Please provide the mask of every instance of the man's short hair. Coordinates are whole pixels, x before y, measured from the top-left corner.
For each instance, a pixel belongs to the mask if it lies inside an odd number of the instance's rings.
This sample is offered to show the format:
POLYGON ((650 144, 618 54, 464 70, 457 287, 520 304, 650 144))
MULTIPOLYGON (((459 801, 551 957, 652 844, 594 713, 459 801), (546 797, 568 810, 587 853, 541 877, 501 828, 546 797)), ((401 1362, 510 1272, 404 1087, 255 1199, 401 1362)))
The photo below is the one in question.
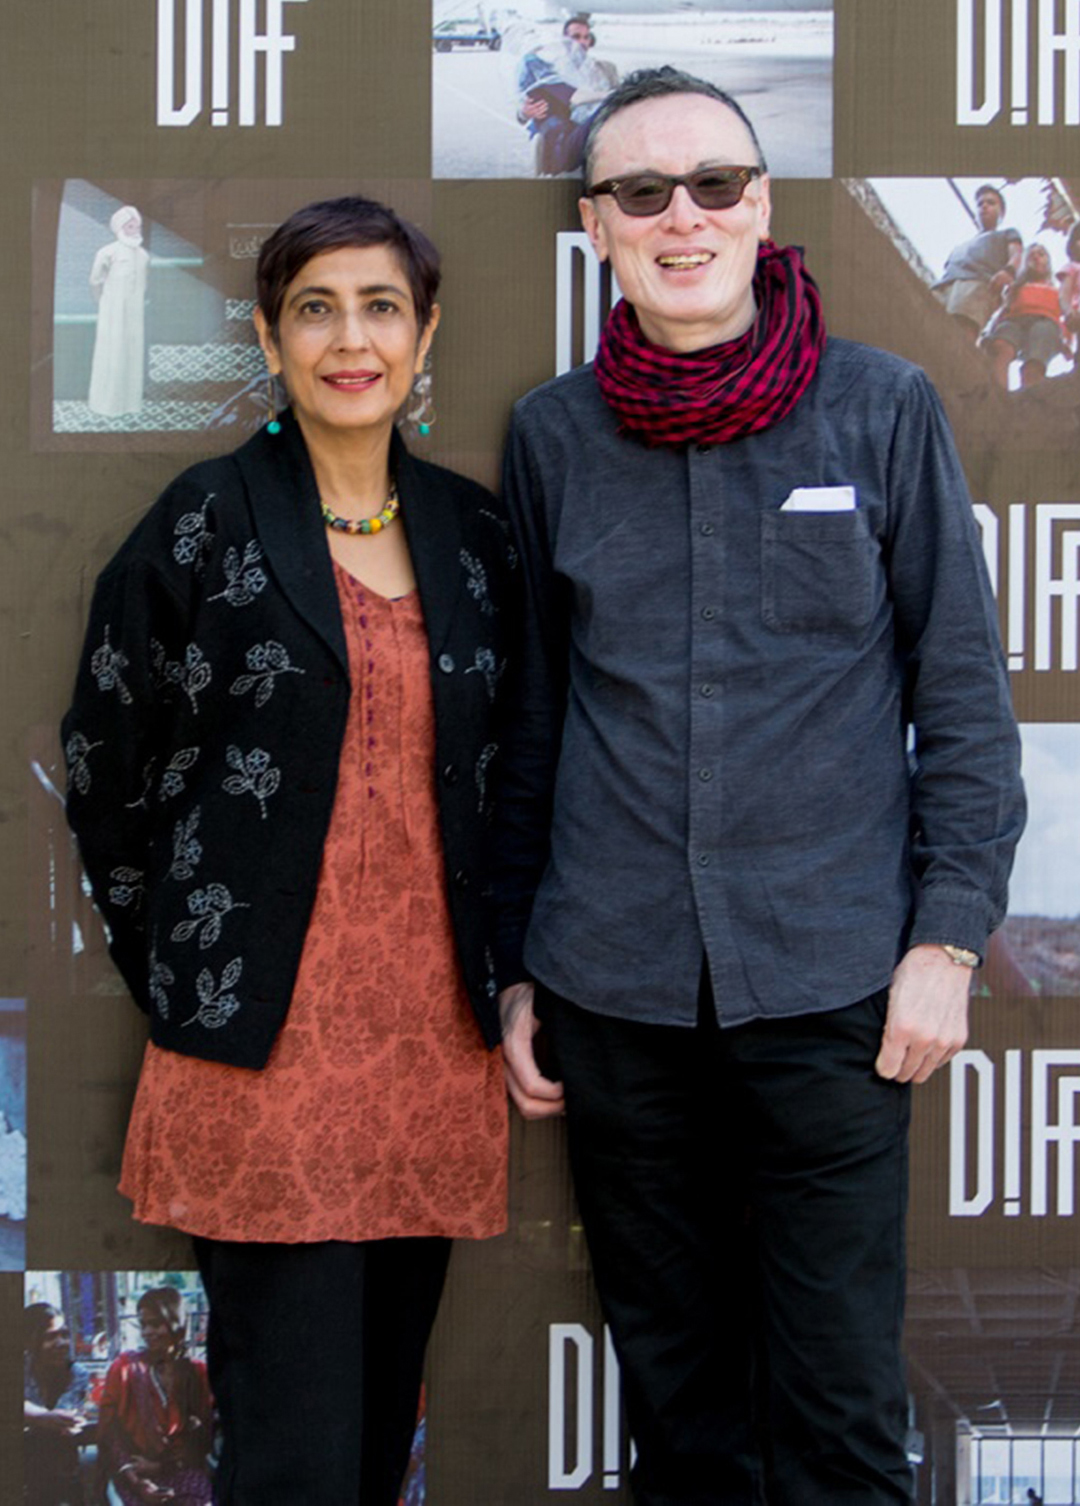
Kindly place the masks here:
POLYGON ((977 204, 981 197, 987 194, 993 195, 998 201, 1002 216, 1005 214, 1006 206, 1004 197, 1002 191, 998 188, 991 184, 986 183, 981 185, 976 189, 974 197, 977 204))
POLYGON ((578 13, 567 18, 562 29, 562 36, 567 36, 572 25, 579 25, 583 24, 588 28, 591 34, 591 23, 589 15, 585 13, 578 13))
POLYGON ((597 138, 604 125, 618 112, 643 101, 679 94, 700 95, 714 100, 730 109, 746 127, 758 157, 757 165, 764 174, 768 169, 764 154, 752 122, 734 97, 710 82, 668 65, 657 68, 639 69, 629 74, 604 100, 591 118, 584 147, 585 182, 591 185, 593 160, 597 138))

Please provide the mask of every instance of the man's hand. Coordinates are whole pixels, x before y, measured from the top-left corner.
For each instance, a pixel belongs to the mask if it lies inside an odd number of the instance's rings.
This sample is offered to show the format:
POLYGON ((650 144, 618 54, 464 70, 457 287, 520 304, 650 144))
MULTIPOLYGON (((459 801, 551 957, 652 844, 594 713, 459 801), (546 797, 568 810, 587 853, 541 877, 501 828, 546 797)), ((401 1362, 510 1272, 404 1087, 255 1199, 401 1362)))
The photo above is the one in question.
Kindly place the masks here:
POLYGON ((550 111, 548 103, 546 99, 527 96, 520 106, 520 115, 524 120, 537 121, 545 119, 550 111))
POLYGON ((508 1091, 523 1118, 530 1120, 557 1116, 565 1110, 562 1085, 543 1076, 537 1065, 533 1043, 539 1024, 533 1011, 534 987, 532 983, 518 983, 504 990, 499 996, 499 1006, 503 1035, 503 1057, 508 1091))
POLYGON ((880 1076, 902 1083, 922 1083, 963 1048, 967 1038, 967 1019, 972 970, 953 962, 941 946, 924 944, 913 947, 902 959, 894 972, 882 1045, 874 1067, 880 1076))

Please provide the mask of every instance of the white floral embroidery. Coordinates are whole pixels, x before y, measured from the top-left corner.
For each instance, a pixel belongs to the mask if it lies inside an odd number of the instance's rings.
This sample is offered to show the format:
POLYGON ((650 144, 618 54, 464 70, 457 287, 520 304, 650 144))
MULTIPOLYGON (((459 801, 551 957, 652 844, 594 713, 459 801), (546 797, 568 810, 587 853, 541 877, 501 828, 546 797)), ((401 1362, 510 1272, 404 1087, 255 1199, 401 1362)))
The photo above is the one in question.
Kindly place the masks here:
POLYGON ((255 686, 254 704, 257 709, 263 707, 272 696, 276 676, 286 673, 305 674, 304 670, 290 662, 288 653, 283 645, 273 640, 269 640, 264 644, 256 644, 246 652, 245 661, 251 673, 237 677, 230 687, 230 694, 237 696, 245 694, 255 686))
POLYGON ((189 880, 194 877, 195 869, 203 856, 203 850, 197 834, 201 817, 201 807, 195 807, 188 818, 177 822, 174 828, 173 839, 173 861, 169 870, 169 876, 180 882, 189 880))
POLYGON ((494 998, 497 993, 497 985, 495 975, 495 968, 493 956, 490 947, 485 947, 484 956, 488 977, 485 983, 485 992, 488 998, 494 998))
POLYGON ((213 883, 204 888, 196 889, 187 898, 187 907, 193 919, 178 923, 172 930, 170 939, 175 942, 186 942, 197 932, 199 949, 207 949, 220 938, 224 917, 236 908, 250 908, 248 904, 234 901, 227 887, 219 883, 213 883))
POLYGON ((495 610, 489 594, 486 570, 480 560, 463 548, 460 552, 459 558, 467 573, 468 578, 466 584, 468 590, 477 602, 482 613, 490 616, 495 610))
POLYGON ((232 607, 239 607, 249 605, 268 583, 264 571, 257 565, 263 554, 261 546, 253 538, 245 547, 242 558, 234 547, 228 548, 223 560, 223 569, 228 583, 223 590, 206 600, 215 601, 224 598, 232 607))
POLYGON ((475 781, 479 792, 478 811, 481 815, 485 811, 486 797, 487 771, 492 760, 498 752, 498 743, 493 742, 486 745, 481 751, 475 767, 475 781))
POLYGON ((111 870, 110 875, 113 885, 108 892, 108 897, 111 903, 120 908, 131 906, 137 907, 141 905, 144 892, 144 871, 126 866, 121 866, 111 870))
POLYGON ((175 984, 175 975, 168 966, 158 961, 156 957, 156 950, 152 949, 150 955, 150 965, 148 983, 148 991, 152 1002, 163 1019, 169 1019, 169 999, 165 990, 175 984))
POLYGON ((204 574, 208 557, 216 535, 207 527, 206 516, 208 506, 215 494, 211 493, 206 496, 200 511, 183 514, 173 529, 178 541, 173 545, 173 557, 181 565, 191 565, 199 578, 204 574))
POLYGON ((122 703, 126 705, 132 704, 133 698, 122 677, 121 671, 129 666, 128 658, 119 650, 113 648, 109 641, 110 626, 106 625, 103 644, 93 652, 90 663, 91 672, 97 681, 99 689, 103 691, 116 690, 122 703))
POLYGON ((156 764, 156 759, 151 759, 143 768, 143 788, 141 793, 134 801, 126 802, 124 808, 129 810, 142 809, 149 811, 149 799, 153 784, 154 772, 156 764))
POLYGON ((100 741, 92 743, 81 733, 76 732, 71 735, 65 745, 65 754, 68 770, 69 786, 73 786, 80 794, 87 794, 91 786, 91 778, 87 760, 90 752, 94 749, 103 745, 100 741))
POLYGON ((208 1029, 216 1029, 224 1025, 241 1006, 239 999, 231 991, 240 980, 243 966, 241 958, 236 957, 227 964, 222 973, 220 983, 216 984, 210 968, 202 970, 196 981, 196 992, 200 1002, 198 1010, 191 1018, 184 1022, 185 1026, 196 1022, 208 1029))
POLYGON ((476 673, 481 673, 484 677, 489 700, 494 701, 498 679, 505 669, 506 661, 498 664, 494 653, 490 648, 476 649, 474 656, 474 664, 465 670, 465 674, 476 673))
POLYGON ((506 547, 508 567, 512 570, 516 570, 519 560, 518 553, 511 539, 509 521, 486 508, 479 508, 479 515, 495 524, 503 536, 506 547))
POLYGON ((151 666, 158 685, 177 685, 187 694, 194 712, 198 713, 197 695, 209 685, 212 677, 212 668, 199 647, 193 643, 186 648, 183 661, 167 661, 165 647, 153 637, 150 642, 151 666))
POLYGON ((193 766, 199 757, 200 750, 198 746, 194 746, 177 750, 163 773, 157 797, 162 801, 176 796, 184 790, 187 785, 182 775, 193 766))
POLYGON ((266 802, 276 791, 280 784, 280 768, 270 765, 270 754, 262 749, 256 748, 246 755, 235 745, 230 745, 226 751, 226 762, 236 773, 227 777, 223 782, 222 789, 235 796, 249 791, 258 800, 262 820, 267 817, 266 802))

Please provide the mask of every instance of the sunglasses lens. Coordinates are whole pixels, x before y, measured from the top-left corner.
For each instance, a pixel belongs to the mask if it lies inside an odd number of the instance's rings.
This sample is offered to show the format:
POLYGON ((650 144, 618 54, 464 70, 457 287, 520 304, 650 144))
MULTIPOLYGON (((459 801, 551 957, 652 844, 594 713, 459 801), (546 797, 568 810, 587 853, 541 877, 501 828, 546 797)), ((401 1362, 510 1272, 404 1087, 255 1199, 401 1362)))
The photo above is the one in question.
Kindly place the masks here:
POLYGON ((693 176, 688 185, 691 196, 700 207, 708 209, 722 209, 734 206, 742 197, 746 183, 742 175, 718 171, 706 171, 693 176))
POLYGON ((647 216, 659 213, 667 207, 672 195, 672 186, 664 177, 638 176, 622 180, 613 194, 620 208, 629 215, 647 216))

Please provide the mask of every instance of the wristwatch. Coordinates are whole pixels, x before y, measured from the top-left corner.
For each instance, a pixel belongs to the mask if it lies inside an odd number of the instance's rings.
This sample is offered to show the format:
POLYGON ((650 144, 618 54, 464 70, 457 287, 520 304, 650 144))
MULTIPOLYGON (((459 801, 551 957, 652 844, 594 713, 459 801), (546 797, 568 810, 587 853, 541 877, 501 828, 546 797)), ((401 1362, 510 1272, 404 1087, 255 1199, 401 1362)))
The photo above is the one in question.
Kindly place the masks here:
POLYGON ((970 949, 951 944, 942 944, 942 948, 954 964, 976 970, 980 965, 981 960, 978 953, 970 949))

